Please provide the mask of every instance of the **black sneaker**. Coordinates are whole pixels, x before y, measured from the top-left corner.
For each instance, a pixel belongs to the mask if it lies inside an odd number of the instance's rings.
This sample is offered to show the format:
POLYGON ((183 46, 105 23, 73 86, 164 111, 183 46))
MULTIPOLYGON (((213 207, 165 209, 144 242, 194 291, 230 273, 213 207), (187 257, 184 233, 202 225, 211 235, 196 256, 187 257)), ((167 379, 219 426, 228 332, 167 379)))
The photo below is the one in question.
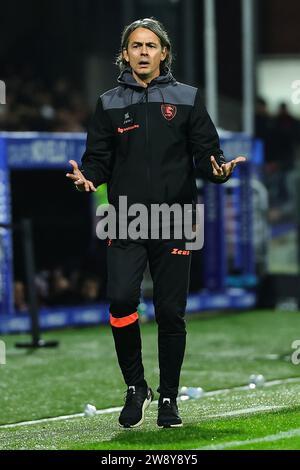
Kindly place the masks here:
POLYGON ((177 404, 176 399, 164 398, 160 398, 158 406, 158 415, 157 424, 159 428, 182 427, 182 421, 178 413, 178 408, 177 404))
POLYGON ((153 399, 154 395, 152 390, 148 387, 134 386, 129 386, 127 392, 126 397, 125 404, 121 412, 119 419, 119 425, 125 428, 137 427, 143 423, 144 419, 145 410, 150 404, 153 399))

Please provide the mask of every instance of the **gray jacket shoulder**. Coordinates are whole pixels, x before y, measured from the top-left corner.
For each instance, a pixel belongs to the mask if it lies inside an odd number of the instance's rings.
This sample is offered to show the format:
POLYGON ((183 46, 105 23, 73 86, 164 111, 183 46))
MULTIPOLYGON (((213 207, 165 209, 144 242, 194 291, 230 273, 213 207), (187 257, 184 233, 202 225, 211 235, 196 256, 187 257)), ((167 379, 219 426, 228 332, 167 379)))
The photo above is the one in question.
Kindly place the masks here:
MULTIPOLYGON (((172 83, 158 85, 154 86, 149 89, 149 102, 161 102, 162 100, 166 103, 177 105, 184 105, 193 107, 198 89, 196 88, 176 81, 172 83)), ((140 94, 129 88, 126 88, 119 86, 102 94, 100 97, 102 104, 104 110, 115 109, 121 109, 131 104, 137 103, 140 99, 140 94)))
POLYGON ((197 94, 198 88, 179 82, 176 82, 170 89, 176 96, 178 103, 179 104, 183 104, 191 106, 194 106, 195 100, 197 94))
POLYGON ((122 88, 123 87, 119 86, 114 88, 107 91, 101 95, 100 94, 100 98, 102 102, 103 109, 106 110, 112 108, 122 108, 123 106, 122 88))
POLYGON ((176 82, 167 85, 163 90, 163 94, 165 102, 172 104, 179 105, 194 106, 196 96, 198 88, 193 87, 176 81, 176 82))

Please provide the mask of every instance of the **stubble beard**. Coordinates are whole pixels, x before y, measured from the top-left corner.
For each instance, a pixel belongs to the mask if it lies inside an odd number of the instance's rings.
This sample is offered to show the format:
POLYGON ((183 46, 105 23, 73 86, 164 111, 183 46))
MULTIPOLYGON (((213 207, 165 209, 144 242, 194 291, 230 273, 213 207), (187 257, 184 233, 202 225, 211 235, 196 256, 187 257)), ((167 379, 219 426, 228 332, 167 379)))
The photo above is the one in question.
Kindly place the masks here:
POLYGON ((145 80, 151 77, 152 74, 150 73, 141 73, 135 72, 135 73, 141 80, 145 80))

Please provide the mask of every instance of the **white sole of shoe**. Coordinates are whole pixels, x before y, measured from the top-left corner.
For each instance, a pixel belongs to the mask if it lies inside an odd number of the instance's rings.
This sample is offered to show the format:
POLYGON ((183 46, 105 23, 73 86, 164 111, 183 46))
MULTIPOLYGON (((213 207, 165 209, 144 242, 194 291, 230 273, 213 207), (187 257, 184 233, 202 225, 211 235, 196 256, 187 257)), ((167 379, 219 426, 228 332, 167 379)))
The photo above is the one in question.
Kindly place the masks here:
POLYGON ((158 428, 161 429, 173 428, 182 427, 183 425, 183 423, 179 423, 181 424, 165 425, 158 425, 158 428))

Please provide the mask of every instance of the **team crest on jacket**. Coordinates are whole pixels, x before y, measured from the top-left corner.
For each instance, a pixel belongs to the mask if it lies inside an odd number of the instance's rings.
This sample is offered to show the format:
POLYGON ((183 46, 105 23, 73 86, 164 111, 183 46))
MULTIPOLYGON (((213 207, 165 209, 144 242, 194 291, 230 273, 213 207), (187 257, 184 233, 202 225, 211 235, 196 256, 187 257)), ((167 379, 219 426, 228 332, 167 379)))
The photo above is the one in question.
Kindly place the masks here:
POLYGON ((167 104, 162 104, 161 107, 161 111, 164 118, 169 121, 173 119, 176 115, 177 111, 177 107, 175 105, 167 104))

